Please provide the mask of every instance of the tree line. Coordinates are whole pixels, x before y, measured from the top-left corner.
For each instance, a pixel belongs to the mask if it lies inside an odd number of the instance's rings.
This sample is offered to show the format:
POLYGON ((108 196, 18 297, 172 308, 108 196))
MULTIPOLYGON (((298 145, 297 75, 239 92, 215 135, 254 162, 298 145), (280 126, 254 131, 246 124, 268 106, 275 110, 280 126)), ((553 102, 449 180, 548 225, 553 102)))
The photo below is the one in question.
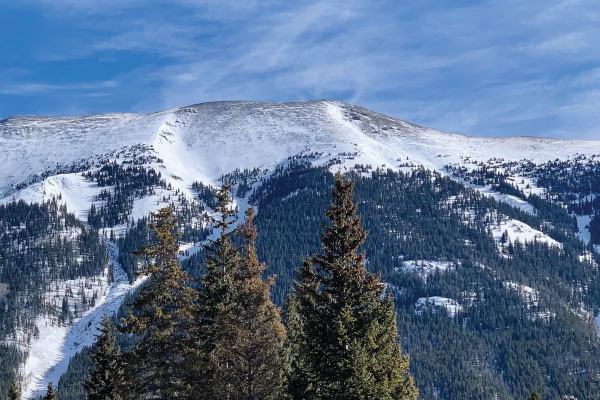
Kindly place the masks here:
POLYGON ((248 210, 244 221, 236 229, 230 186, 225 184, 217 193, 216 213, 219 217, 212 226, 220 233, 205 246, 205 271, 199 278, 191 278, 177 261, 178 241, 177 223, 172 208, 163 208, 152 214, 150 227, 156 239, 137 253, 151 259, 148 268, 141 272, 148 278, 130 305, 131 312, 115 326, 107 316, 104 320, 96 345, 90 354, 94 367, 84 386, 89 400, 156 398, 173 399, 417 399, 418 391, 410 374, 408 356, 403 353, 397 338, 396 314, 393 301, 380 277, 367 271, 364 254, 359 250, 366 238, 353 198, 354 184, 337 175, 331 204, 326 213, 329 222, 323 226, 321 253, 304 260, 299 268, 283 313, 270 299, 270 290, 275 278, 263 276, 267 265, 259 261, 256 248, 257 231, 252 207, 248 210), (136 338, 135 345, 124 351, 116 344, 117 331, 136 338), (241 246, 234 239, 234 235, 241 238, 241 246))

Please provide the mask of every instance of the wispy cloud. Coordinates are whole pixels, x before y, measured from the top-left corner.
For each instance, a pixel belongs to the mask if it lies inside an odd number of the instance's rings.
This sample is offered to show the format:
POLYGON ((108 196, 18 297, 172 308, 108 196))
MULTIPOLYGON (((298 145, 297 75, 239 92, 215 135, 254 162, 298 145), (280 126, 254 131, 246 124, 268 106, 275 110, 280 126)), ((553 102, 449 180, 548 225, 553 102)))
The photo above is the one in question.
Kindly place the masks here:
POLYGON ((119 85, 116 81, 108 80, 110 81, 94 82, 83 82, 63 84, 57 84, 33 82, 23 82, 11 84, 0 85, 0 94, 10 95, 25 96, 47 92, 66 91, 73 91, 105 89, 110 89, 115 88, 119 85))

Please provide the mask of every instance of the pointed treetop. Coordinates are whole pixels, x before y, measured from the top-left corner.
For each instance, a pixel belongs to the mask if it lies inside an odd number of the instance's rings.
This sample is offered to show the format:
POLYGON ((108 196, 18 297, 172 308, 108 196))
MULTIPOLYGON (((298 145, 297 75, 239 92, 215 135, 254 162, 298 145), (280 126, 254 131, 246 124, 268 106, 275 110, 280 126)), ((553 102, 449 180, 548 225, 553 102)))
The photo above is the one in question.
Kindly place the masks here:
MULTIPOLYGON (((333 257, 345 255, 352 256, 356 256, 358 249, 366 240, 367 234, 362 228, 360 220, 360 216, 356 215, 358 210, 358 205, 354 203, 353 198, 354 183, 351 181, 346 182, 339 172, 335 177, 335 187, 332 194, 332 201, 329 209, 325 212, 330 221, 331 225, 323 225, 325 233, 321 235, 323 248, 325 257, 333 257)), ((357 261, 364 261, 364 256, 361 255, 357 261)))
POLYGON ((56 391, 54 387, 52 382, 49 382, 47 387, 47 391, 45 397, 44 395, 43 400, 56 400, 56 391))
POLYGON ((217 212, 221 216, 220 220, 215 221, 214 227, 221 230, 221 237, 227 233, 227 229, 235 222, 235 210, 231 207, 233 202, 231 194, 231 184, 226 181, 219 189, 216 194, 217 204, 213 211, 217 212))
POLYGON ((538 394, 536 390, 534 390, 528 398, 528 400, 542 400, 541 396, 538 394))
POLYGON ((244 223, 240 228, 239 231, 242 237, 246 243, 253 244, 256 240, 258 234, 256 226, 254 223, 254 219, 255 213, 253 207, 249 207, 245 213, 246 217, 244 223))

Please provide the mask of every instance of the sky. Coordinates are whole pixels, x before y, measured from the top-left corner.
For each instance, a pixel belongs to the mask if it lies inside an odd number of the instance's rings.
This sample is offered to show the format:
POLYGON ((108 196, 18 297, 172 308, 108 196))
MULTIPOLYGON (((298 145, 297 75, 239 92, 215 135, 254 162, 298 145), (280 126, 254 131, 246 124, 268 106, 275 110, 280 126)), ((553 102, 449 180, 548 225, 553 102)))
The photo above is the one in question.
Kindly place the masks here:
POLYGON ((226 100, 296 101, 315 99, 341 100, 425 126, 451 132, 482 136, 543 136, 580 139, 600 139, 600 0, 501 0, 497 1, 439 0, 250 1, 213 0, 0 0, 0 119, 13 115, 49 115, 62 116, 108 112, 149 112, 202 102, 226 100))

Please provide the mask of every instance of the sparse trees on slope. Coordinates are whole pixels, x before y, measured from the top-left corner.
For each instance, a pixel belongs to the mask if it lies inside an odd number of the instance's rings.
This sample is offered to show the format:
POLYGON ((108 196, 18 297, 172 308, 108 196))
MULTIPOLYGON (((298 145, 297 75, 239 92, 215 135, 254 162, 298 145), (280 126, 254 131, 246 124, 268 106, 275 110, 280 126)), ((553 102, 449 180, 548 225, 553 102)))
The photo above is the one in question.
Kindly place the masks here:
POLYGON ((84 384, 87 394, 86 400, 122 400, 125 387, 125 378, 121 352, 116 340, 114 333, 114 325, 109 317, 106 314, 101 322, 100 335, 96 335, 97 340, 95 345, 95 349, 90 353, 90 357, 94 363, 94 367, 90 375, 84 384))
POLYGON ((150 226, 156 237, 156 243, 143 247, 139 254, 148 257, 151 261, 148 269, 143 272, 148 278, 132 305, 133 312, 124 321, 124 331, 138 335, 140 339, 128 360, 128 366, 135 374, 136 381, 134 386, 135 398, 152 397, 175 399, 188 396, 190 387, 188 357, 196 347, 193 338, 193 319, 195 312, 195 291, 188 286, 189 278, 177 261, 178 245, 177 223, 170 208, 162 208, 156 213, 152 213, 153 222, 150 226))
POLYGON ((298 282, 294 285, 288 320, 290 332, 290 342, 289 346, 291 367, 289 379, 290 396, 294 399, 395 399, 417 399, 418 392, 408 371, 408 357, 402 354, 400 346, 397 342, 396 316, 392 298, 385 295, 385 287, 379 277, 368 272, 365 266, 365 256, 357 250, 366 240, 352 195, 353 183, 347 182, 338 174, 330 208, 325 212, 331 224, 323 227, 325 231, 321 238, 323 252, 304 262, 298 274, 298 282))
POLYGON ((255 243, 257 232, 253 222, 254 212, 251 207, 247 212, 245 222, 239 230, 244 243, 238 265, 233 274, 231 301, 227 306, 222 308, 217 319, 219 329, 215 352, 218 399, 243 400, 279 400, 282 394, 283 368, 282 348, 285 337, 285 328, 281 322, 279 309, 270 301, 270 288, 275 279, 263 280, 262 275, 266 266, 258 260, 255 243))

